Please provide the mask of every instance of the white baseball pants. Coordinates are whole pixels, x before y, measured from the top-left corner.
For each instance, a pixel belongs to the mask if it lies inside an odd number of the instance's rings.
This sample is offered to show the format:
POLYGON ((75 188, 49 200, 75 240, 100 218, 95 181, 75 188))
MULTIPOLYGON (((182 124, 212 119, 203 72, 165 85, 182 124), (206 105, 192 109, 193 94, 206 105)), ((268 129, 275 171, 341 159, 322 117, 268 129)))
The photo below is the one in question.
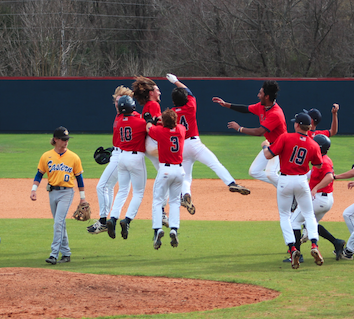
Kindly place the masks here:
POLYGON ((313 209, 312 198, 306 175, 285 175, 287 176, 280 175, 277 187, 277 201, 280 219, 280 224, 286 245, 291 243, 295 243, 295 238, 291 222, 291 207, 294 196, 296 198, 298 205, 305 220, 309 239, 314 239, 318 240, 318 226, 313 209))
POLYGON ((111 217, 119 219, 121 212, 129 193, 130 187, 130 182, 132 183, 133 195, 125 216, 133 220, 137 213, 143 198, 146 184, 147 176, 144 154, 143 152, 122 151, 119 159, 118 168, 118 175, 119 189, 114 202, 111 213, 111 217))

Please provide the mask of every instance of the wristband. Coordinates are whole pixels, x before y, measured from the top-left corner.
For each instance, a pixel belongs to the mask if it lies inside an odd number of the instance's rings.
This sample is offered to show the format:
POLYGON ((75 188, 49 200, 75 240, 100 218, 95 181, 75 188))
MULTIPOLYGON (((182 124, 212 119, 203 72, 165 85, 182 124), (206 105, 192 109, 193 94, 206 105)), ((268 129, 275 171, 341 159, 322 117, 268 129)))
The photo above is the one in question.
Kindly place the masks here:
POLYGON ((244 127, 239 127, 237 131, 242 133, 242 131, 244 127))
POLYGON ((32 191, 36 191, 38 187, 36 184, 33 184, 32 189, 32 191))
POLYGON ((333 178, 336 179, 336 175, 334 174, 333 173, 333 178))
POLYGON ((263 145, 262 148, 263 150, 267 148, 269 146, 263 145))
POLYGON ((85 191, 81 191, 79 192, 80 194, 80 199, 85 199, 85 191))

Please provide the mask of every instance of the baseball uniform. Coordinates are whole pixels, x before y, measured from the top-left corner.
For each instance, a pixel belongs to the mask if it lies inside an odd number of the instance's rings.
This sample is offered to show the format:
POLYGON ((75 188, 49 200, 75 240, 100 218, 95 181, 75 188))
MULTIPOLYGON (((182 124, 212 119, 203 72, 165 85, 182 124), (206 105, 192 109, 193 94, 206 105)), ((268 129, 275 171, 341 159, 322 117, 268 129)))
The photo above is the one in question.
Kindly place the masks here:
MULTIPOLYGON (((175 247, 179 244, 176 240, 177 235, 176 231, 180 226, 180 196, 185 173, 182 166, 184 143, 186 135, 186 130, 183 125, 177 124, 177 126, 171 129, 166 127, 158 126, 152 126, 149 130, 149 135, 158 142, 159 163, 159 167, 157 175, 155 179, 153 190, 152 221, 152 228, 156 230, 155 237, 158 230, 161 237, 163 236, 162 225, 162 219, 161 210, 167 193, 169 193, 169 204, 170 208, 169 215, 169 225, 171 229, 170 236, 175 238, 171 242, 171 246, 175 247)), ((162 243, 156 246, 154 241, 154 248, 158 249, 162 243)))
MULTIPOLYGON (((271 145, 279 136, 287 132, 285 117, 283 111, 277 103, 274 103, 268 110, 259 102, 248 106, 248 111, 258 116, 259 118, 260 124, 266 131, 263 136, 268 140, 271 145)), ((254 160, 249 169, 249 175, 254 178, 277 186, 279 175, 279 158, 276 156, 269 160, 264 157, 263 151, 261 151, 254 160)))
POLYGON ((54 149, 44 153, 41 157, 38 165, 38 169, 42 174, 46 173, 48 178, 48 186, 50 206, 54 222, 54 234, 51 246, 51 252, 50 257, 58 258, 59 252, 64 256, 71 257, 71 252, 69 247, 69 243, 65 220, 74 196, 74 181, 75 177, 80 175, 83 171, 81 161, 78 155, 68 149, 62 154, 58 154, 54 149))

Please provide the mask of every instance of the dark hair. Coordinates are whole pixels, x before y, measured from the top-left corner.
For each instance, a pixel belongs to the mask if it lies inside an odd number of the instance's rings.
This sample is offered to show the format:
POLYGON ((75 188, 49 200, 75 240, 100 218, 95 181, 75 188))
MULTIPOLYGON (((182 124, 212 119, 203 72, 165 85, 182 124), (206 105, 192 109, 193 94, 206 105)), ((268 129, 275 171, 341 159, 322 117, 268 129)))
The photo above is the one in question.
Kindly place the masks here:
POLYGON ((137 100, 140 105, 144 106, 149 100, 150 99, 149 92, 154 90, 156 85, 156 83, 152 80, 148 78, 142 76, 138 76, 135 78, 136 80, 132 85, 132 89, 134 94, 134 98, 137 100))
POLYGON ((172 90, 172 95, 171 93, 172 100, 175 106, 183 106, 187 104, 188 100, 188 94, 186 89, 185 88, 177 87, 172 90))
POLYGON ((272 103, 277 97, 277 92, 280 90, 277 82, 273 80, 267 80, 266 82, 265 80, 262 87, 265 95, 269 95, 269 99, 272 103))
POLYGON ((162 114, 162 120, 163 126, 171 129, 177 126, 177 115, 175 111, 171 109, 167 108, 162 114))

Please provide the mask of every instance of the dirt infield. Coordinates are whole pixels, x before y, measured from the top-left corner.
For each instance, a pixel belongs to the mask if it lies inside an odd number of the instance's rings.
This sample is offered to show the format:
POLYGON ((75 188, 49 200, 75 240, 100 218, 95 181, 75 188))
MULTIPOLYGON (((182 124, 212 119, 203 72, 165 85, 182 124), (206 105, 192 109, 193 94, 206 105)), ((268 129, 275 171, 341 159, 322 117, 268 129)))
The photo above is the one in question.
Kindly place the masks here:
MULTIPOLYGON (((277 297, 280 293, 261 287, 241 284, 184 279, 98 275, 73 273, 50 269, 14 268, 0 268, 1 290, 5 289, 6 293, 0 293, 0 318, 75 318, 130 314, 154 314, 199 311, 230 307, 259 302, 277 297), (20 299, 22 304, 17 303, 20 299)), ((192 216, 185 209, 181 207, 181 220, 210 220, 247 221, 278 220, 276 197, 276 188, 260 181, 248 180, 237 182, 251 189, 251 194, 247 196, 229 192, 221 180, 193 180, 192 196, 196 209, 196 214, 192 216)), ((51 218, 48 195, 45 189, 45 180, 37 191, 37 201, 32 202, 29 197, 33 179, 1 179, 0 190, 3 199, 0 218, 51 218)), ((342 221, 342 211, 352 203, 352 192, 347 189, 347 181, 335 181, 334 205, 331 211, 325 216, 324 221, 342 221)), ((152 193, 153 180, 148 180, 144 198, 136 219, 151 219, 152 193)), ((97 180, 85 179, 86 197, 92 208, 93 214, 92 218, 99 218, 96 190, 97 180)), ((74 211, 79 201, 79 196, 77 190, 70 212, 74 211)))

